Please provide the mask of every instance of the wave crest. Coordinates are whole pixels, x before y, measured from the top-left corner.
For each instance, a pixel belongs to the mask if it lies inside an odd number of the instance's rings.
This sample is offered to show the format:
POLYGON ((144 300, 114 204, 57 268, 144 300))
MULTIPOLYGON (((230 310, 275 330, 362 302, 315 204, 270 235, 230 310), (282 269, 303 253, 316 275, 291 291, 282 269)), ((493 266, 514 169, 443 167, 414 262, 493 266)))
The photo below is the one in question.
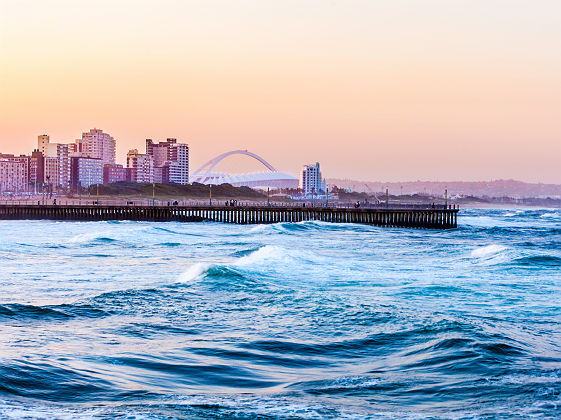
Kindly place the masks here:
POLYGON ((470 255, 474 258, 488 258, 496 255, 502 253, 507 249, 505 246, 496 244, 491 244, 472 250, 470 255))

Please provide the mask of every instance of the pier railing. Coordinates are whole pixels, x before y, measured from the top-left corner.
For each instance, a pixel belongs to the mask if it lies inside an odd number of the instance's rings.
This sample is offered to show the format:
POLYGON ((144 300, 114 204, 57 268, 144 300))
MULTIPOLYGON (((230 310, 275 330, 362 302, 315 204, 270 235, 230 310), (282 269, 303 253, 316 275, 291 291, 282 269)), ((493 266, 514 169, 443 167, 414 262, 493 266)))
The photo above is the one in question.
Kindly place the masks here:
POLYGON ((125 220, 166 222, 171 221, 191 222, 210 221, 240 224, 264 224, 284 222, 297 222, 314 220, 337 223, 357 223, 381 226, 445 229, 457 227, 457 217, 458 209, 454 206, 445 206, 418 208, 405 208, 329 207, 260 205, 224 205, 173 205, 103 205, 95 203, 86 205, 51 204, 47 205, 27 204, 0 204, 0 218, 5 220, 24 219, 71 220, 82 221, 125 220))
MULTIPOLYGON (((146 206, 167 207, 171 206, 190 207, 229 207, 233 206, 243 207, 305 208, 329 208, 333 209, 344 208, 356 208, 356 202, 333 201, 329 202, 317 200, 313 201, 247 201, 206 199, 172 200, 150 199, 144 198, 140 199, 108 198, 98 198, 90 196, 81 198, 65 198, 67 197, 23 199, 0 200, 0 205, 8 205, 15 206, 26 205, 93 206, 146 206)), ((377 203, 361 202, 359 208, 368 209, 435 209, 456 208, 442 203, 426 203, 420 204, 394 201, 389 203, 381 202, 377 203)))

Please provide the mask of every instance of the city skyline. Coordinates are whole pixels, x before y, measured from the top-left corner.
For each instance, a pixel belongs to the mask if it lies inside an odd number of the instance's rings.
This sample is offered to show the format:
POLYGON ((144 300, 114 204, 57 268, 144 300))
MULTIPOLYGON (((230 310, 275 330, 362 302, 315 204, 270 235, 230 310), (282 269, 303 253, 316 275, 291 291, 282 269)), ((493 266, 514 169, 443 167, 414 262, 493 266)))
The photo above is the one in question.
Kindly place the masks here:
POLYGON ((30 153, 16 154, 0 153, 0 192, 10 195, 26 195, 46 190, 49 194, 77 192, 96 184, 109 184, 124 181, 130 182, 186 185, 189 184, 189 145, 179 142, 174 138, 168 138, 162 142, 156 142, 152 139, 145 139, 145 153, 141 153, 137 148, 127 151, 125 166, 116 162, 116 139, 101 129, 92 128, 73 142, 52 142, 48 134, 37 135, 37 144, 30 153))
POLYGON ((87 127, 101 127, 117 139, 117 162, 123 164, 127 151, 141 146, 145 138, 177 137, 192 147, 192 169, 226 150, 247 149, 274 162, 279 169, 296 174, 303 163, 321 161, 324 172, 331 177, 377 181, 518 179, 533 182, 561 183, 561 96, 560 7, 557 2, 543 1, 537 6, 530 1, 464 2, 428 1, 424 3, 357 1, 323 3, 316 1, 258 2, 130 1, 85 3, 62 1, 43 3, 3 0, 0 18, 0 44, 2 49, 0 120, 0 152, 19 154, 34 149, 37 135, 47 133, 54 142, 71 142, 87 127), (89 25, 96 26, 96 31, 82 30, 89 25))
MULTIPOLYGON (((503 181, 508 182, 512 181, 526 183, 531 182, 526 180, 511 178, 492 178, 477 180, 455 180, 450 178, 436 179, 425 179, 421 177, 414 179, 401 179, 397 180, 383 179, 364 179, 354 178, 345 175, 340 177, 328 175, 332 182, 355 183, 362 185, 361 183, 381 183, 394 184, 405 183, 414 184, 427 182, 428 183, 439 183, 472 182, 470 183, 503 181)), ((35 147, 27 151, 18 151, 6 153, 0 152, 0 157, 11 155, 13 158, 24 157, 30 158, 36 150, 40 151, 44 154, 41 145, 42 138, 46 138, 46 145, 51 147, 70 146, 76 145, 83 140, 78 138, 70 142, 62 140, 54 140, 47 134, 42 134, 37 136, 35 143, 35 147)), ((128 150, 123 156, 116 155, 115 160, 116 165, 111 165, 114 166, 127 168, 128 162, 127 156, 132 152, 145 156, 142 152, 142 147, 137 145, 128 150)), ((229 162, 226 160, 227 165, 221 162, 222 167, 219 169, 224 170, 224 166, 229 166, 232 175, 241 174, 239 175, 254 173, 249 171, 244 171, 237 163, 229 162)), ((251 159, 243 158, 243 165, 253 165, 259 168, 263 169, 261 164, 251 159)), ((310 163, 301 163, 298 171, 293 174, 301 178, 302 168, 306 168, 313 165, 310 163)), ((537 181, 536 184, 551 185, 561 185, 561 182, 549 182, 537 181)), ((94 127, 88 132, 98 131, 106 135, 101 128, 94 127)), ((176 139, 168 137, 166 141, 159 143, 163 144, 171 140, 176 142, 176 139)), ((143 139, 147 144, 154 141, 150 138, 143 139)), ((227 152, 223 154, 235 154, 240 151, 227 152)), ((191 165, 187 164, 187 172, 191 165)), ((116 147, 117 151, 123 147, 116 147)), ((146 146, 145 153, 149 147, 146 146)), ((115 140, 116 145, 120 144, 115 140)), ((234 156, 235 159, 241 156, 234 156)), ((44 158, 49 158, 46 154, 44 158)), ((84 135, 89 133, 85 131, 84 135)), ((193 173, 196 170, 192 169, 193 173)))

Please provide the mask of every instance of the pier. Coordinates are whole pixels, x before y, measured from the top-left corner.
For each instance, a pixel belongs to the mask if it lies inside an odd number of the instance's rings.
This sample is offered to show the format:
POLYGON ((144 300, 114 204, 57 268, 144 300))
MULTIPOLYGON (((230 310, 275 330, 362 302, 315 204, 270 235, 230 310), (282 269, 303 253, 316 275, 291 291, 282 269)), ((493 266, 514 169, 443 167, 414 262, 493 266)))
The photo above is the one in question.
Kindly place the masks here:
POLYGON ((195 222, 210 221, 222 223, 245 224, 267 224, 283 222, 320 221, 338 223, 355 223, 391 227, 439 229, 457 228, 457 217, 458 209, 454 206, 443 206, 423 208, 416 207, 408 208, 339 208, 335 207, 271 206, 254 205, 234 206, 188 206, 88 205, 58 205, 0 204, 0 220, 57 220, 80 221, 100 221, 121 220, 167 222, 173 221, 186 222, 195 222))

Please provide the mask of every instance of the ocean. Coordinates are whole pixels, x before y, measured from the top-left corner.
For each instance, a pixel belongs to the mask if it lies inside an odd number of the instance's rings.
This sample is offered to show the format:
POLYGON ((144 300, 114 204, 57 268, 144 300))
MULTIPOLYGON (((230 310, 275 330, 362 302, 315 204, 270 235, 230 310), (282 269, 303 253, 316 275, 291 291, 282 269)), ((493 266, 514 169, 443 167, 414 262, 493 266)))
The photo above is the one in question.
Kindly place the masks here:
POLYGON ((143 419, 178 418, 494 418, 561 417, 561 209, 462 209, 458 218, 459 229, 443 231, 310 222, 246 226, 200 223, 0 221, 0 419, 43 418, 143 419))

